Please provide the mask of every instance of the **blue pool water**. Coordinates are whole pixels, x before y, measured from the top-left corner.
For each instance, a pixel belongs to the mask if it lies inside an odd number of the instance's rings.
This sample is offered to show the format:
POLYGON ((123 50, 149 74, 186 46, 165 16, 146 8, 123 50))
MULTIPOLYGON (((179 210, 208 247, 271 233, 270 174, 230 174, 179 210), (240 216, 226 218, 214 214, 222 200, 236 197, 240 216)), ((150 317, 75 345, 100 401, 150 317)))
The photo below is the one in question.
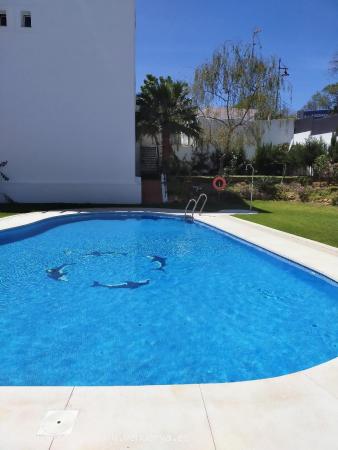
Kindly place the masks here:
POLYGON ((91 216, 63 217, 0 234, 0 385, 133 385, 232 382, 277 376, 301 370, 329 360, 338 355, 338 291, 337 284, 213 229, 175 219, 96 214, 91 216))

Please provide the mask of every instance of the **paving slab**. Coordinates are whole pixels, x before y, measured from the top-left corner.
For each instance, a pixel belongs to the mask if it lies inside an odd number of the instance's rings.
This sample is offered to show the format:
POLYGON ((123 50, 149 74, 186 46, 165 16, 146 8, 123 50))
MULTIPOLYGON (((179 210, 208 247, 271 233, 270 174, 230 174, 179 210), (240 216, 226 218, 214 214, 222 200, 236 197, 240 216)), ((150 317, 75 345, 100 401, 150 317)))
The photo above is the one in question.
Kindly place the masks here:
POLYGON ((48 450, 52 440, 49 436, 38 436, 37 433, 41 423, 47 411, 52 410, 64 409, 72 391, 72 387, 0 387, 0 450, 48 450))
POLYGON ((324 391, 303 374, 296 374, 280 378, 250 382, 218 385, 201 385, 202 390, 217 450, 338 450, 338 403, 336 399, 324 391))
POLYGON ((115 450, 128 449, 147 450, 151 449, 162 450, 172 449, 183 450, 215 450, 199 387, 195 385, 189 386, 172 386, 107 388, 75 388, 74 392, 67 408, 80 411, 72 433, 68 436, 61 436, 54 439, 51 450, 115 450))
MULTIPOLYGON (((328 362, 312 368, 303 372, 308 377, 324 390, 325 390, 338 400, 338 358, 336 358, 328 362)), ((338 440, 338 434, 337 437, 338 440)))

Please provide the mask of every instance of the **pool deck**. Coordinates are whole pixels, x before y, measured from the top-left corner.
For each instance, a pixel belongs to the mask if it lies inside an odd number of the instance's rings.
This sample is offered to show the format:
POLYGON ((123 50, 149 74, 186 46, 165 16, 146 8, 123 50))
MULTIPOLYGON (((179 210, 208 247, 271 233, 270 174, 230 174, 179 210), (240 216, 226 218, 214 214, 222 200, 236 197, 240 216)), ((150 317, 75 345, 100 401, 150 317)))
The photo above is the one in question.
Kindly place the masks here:
MULTIPOLYGON (((272 379, 227 384, 139 387, 0 387, 0 450, 165 450, 169 449, 192 450, 338 450, 338 358, 326 363, 298 373, 272 379)), ((338 249, 239 219, 225 213, 209 213, 195 219, 213 226, 312 269, 338 281, 338 249)), ((44 213, 37 212, 6 217, 0 220, 0 231, 62 214, 74 213, 74 211, 54 212, 44 213)), ((181 211, 169 211, 179 215, 181 211)))

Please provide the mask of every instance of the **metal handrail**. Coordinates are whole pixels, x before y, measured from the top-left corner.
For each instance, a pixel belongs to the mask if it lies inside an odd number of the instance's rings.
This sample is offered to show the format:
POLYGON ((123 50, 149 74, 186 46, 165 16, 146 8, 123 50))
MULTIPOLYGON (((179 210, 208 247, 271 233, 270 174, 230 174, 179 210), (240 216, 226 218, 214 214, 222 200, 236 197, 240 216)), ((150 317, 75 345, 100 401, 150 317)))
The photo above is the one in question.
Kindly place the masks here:
MULTIPOLYGON (((189 207, 191 203, 194 203, 195 204, 193 210, 195 210, 196 206, 196 200, 194 199, 190 199, 187 204, 185 209, 185 213, 184 218, 186 219, 189 207)), ((193 213, 191 217, 193 220, 193 213)))
POLYGON ((203 202, 202 206, 199 211, 199 215, 200 215, 204 212, 203 211, 208 199, 207 195, 204 193, 202 193, 198 198, 195 204, 194 208, 192 212, 192 220, 194 217, 195 211, 201 199, 204 198, 204 202, 203 202))
POLYGON ((191 217, 192 221, 194 219, 194 215, 196 211, 198 205, 203 198, 204 198, 203 204, 202 205, 199 211, 199 215, 201 215, 202 214, 208 199, 207 195, 205 193, 201 193, 203 194, 200 194, 197 200, 191 198, 188 202, 185 209, 185 213, 184 217, 186 220, 190 205, 193 204, 194 204, 193 208, 191 211, 191 217))

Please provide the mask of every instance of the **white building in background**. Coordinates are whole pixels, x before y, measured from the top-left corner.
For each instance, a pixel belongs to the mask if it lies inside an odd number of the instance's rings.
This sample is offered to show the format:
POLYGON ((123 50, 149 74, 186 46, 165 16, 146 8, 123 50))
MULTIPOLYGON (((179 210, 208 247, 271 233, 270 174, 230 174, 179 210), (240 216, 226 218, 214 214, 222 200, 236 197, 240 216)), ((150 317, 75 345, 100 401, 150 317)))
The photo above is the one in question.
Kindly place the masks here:
MULTIPOLYGON (((295 119, 256 120, 252 119, 251 127, 249 127, 243 142, 243 149, 248 159, 252 159, 255 155, 256 149, 258 145, 267 144, 277 145, 284 144, 290 145, 294 137, 295 119)), ((191 161, 193 155, 193 151, 196 146, 195 140, 184 135, 172 136, 172 142, 175 153, 179 160, 191 161)), ((140 144, 141 148, 141 154, 144 149, 150 154, 150 149, 156 146, 155 140, 151 136, 146 136, 141 138, 140 144)), ((211 154, 216 150, 212 145, 208 145, 203 148, 207 153, 211 154)), ((201 119, 201 123, 202 127, 206 128, 205 123, 205 119, 201 119)), ((211 125, 216 123, 210 120, 211 125)), ((159 135, 158 139, 159 143, 161 139, 159 135)))
POLYGON ((338 115, 336 114, 321 118, 317 118, 313 117, 301 119, 296 121, 295 126, 295 133, 291 144, 304 144, 306 140, 310 138, 314 139, 321 140, 328 146, 330 146, 332 137, 334 133, 338 131, 338 115))
MULTIPOLYGON (((242 145, 248 159, 254 158, 258 145, 278 145, 285 144, 290 147, 298 143, 305 144, 308 138, 321 140, 329 147, 334 133, 338 131, 338 113, 327 117, 319 118, 314 117, 296 120, 292 118, 286 119, 260 120, 252 120, 251 126, 247 128, 242 145)), ((196 142, 184 135, 172 137, 173 148, 178 159, 182 161, 190 162, 192 158, 194 149, 196 148, 196 142)), ((154 169, 154 159, 159 157, 161 148, 155 150, 156 146, 155 140, 151 137, 147 136, 142 138, 140 142, 142 161, 142 172, 145 168, 154 169)), ((212 154, 216 149, 211 145, 204 145, 203 150, 208 154, 212 154)), ((201 121, 202 127, 205 127, 205 122, 201 121)), ((157 140, 160 144, 161 139, 159 135, 157 140)), ((200 144, 197 144, 200 150, 200 144)))
POLYGON ((6 171, 11 181, 0 184, 0 193, 4 193, 19 202, 112 203, 139 203, 141 199, 141 181, 135 174, 135 9, 134 0, 0 0, 0 161, 8 160, 6 171))
POLYGON ((258 130, 257 134, 259 137, 255 143, 252 142, 245 145, 245 151, 247 158, 252 159, 255 155, 257 146, 261 144, 270 145, 268 144, 277 145, 286 144, 291 145, 294 135, 295 119, 292 118, 288 119, 284 119, 262 120, 256 121, 257 126, 258 130))

